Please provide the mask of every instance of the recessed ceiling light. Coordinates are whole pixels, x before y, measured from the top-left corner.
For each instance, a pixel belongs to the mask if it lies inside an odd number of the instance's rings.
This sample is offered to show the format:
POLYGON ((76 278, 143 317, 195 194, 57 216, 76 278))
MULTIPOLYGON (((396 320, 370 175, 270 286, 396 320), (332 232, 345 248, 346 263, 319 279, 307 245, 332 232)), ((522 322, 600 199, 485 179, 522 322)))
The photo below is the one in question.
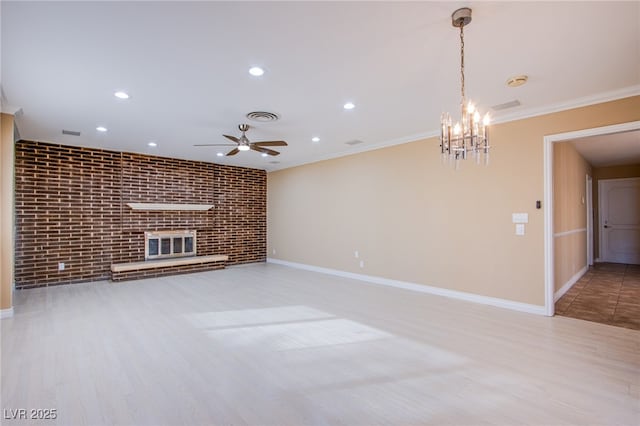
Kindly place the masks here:
POLYGON ((258 67, 253 67, 249 69, 249 73, 254 76, 261 76, 264 74, 264 70, 262 68, 258 67))
POLYGON ((225 155, 221 152, 218 152, 216 155, 219 157, 221 157, 225 155))
POLYGON ((262 153, 261 155, 262 157, 266 157, 269 155, 266 153, 262 153))
POLYGON ((153 142, 148 142, 148 146, 153 147, 157 147, 157 143, 152 141, 153 142))
POLYGON ((355 106, 352 102, 348 102, 344 104, 343 108, 347 110, 351 110, 351 109, 355 108, 355 106))
POLYGON ((312 140, 312 142, 319 142, 320 140, 320 138, 318 137, 314 137, 310 140, 312 140))
POLYGON ((126 92, 122 91, 116 91, 114 94, 114 96, 120 99, 128 99, 130 96, 126 92))
POLYGON ((106 132, 107 130, 107 128, 102 126, 98 126, 97 128, 96 126, 96 130, 100 132, 106 132))

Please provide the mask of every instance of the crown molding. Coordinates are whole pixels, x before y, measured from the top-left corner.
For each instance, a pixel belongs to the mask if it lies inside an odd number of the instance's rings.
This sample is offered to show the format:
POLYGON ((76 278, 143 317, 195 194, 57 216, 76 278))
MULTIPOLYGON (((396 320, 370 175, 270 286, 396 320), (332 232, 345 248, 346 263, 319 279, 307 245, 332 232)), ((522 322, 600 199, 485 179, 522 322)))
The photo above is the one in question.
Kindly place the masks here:
POLYGON ((296 162, 277 168, 267 170, 267 172, 277 171, 300 166, 343 157, 393 146, 413 142, 420 140, 438 136, 439 132, 426 132, 411 135, 399 138, 354 148, 344 151, 324 155, 317 157, 312 160, 296 162))
MULTIPOLYGON (((596 94, 552 104, 542 107, 525 109, 515 112, 498 116, 493 121, 494 124, 504 123, 573 109, 640 95, 640 85, 635 85, 624 88, 596 94)), ((435 130, 415 134, 377 143, 317 157, 312 160, 295 162, 279 167, 269 167, 267 170, 268 173, 314 163, 374 150, 435 137, 439 136, 439 130, 435 130)))
POLYGON ((621 89, 595 94, 571 100, 548 105, 542 107, 525 109, 504 115, 496 116, 493 122, 498 124, 513 121, 569 110, 587 106, 621 99, 640 95, 640 85, 636 85, 621 89))
POLYGON ((1 113, 10 115, 14 116, 18 116, 22 113, 22 109, 19 107, 14 106, 5 104, 3 103, 0 109, 1 113))

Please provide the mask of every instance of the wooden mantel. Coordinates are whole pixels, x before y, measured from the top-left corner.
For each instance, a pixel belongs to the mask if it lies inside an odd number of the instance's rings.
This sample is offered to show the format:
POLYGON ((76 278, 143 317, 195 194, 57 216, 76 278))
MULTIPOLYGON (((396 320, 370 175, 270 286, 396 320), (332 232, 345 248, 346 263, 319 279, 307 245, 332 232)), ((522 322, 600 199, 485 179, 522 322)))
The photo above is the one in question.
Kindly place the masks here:
POLYGON ((211 204, 184 204, 162 203, 126 203, 130 208, 134 210, 157 211, 203 211, 210 210, 214 206, 211 204))

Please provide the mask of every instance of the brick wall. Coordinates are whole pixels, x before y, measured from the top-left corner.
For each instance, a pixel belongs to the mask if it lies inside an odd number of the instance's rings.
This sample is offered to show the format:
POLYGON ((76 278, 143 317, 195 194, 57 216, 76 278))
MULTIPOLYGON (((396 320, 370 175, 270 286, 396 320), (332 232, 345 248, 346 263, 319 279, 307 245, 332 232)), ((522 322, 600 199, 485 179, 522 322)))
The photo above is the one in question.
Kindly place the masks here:
POLYGON ((264 261, 266 257, 266 171, 208 163, 26 141, 16 143, 16 240, 15 279, 17 288, 62 284, 109 278, 112 263, 144 260, 144 231, 179 229, 197 229, 198 255, 225 254, 229 256, 228 264, 264 261), (214 208, 205 212, 135 211, 126 206, 127 202, 194 203, 213 204, 214 208), (65 262, 65 271, 58 271, 58 262, 65 262))

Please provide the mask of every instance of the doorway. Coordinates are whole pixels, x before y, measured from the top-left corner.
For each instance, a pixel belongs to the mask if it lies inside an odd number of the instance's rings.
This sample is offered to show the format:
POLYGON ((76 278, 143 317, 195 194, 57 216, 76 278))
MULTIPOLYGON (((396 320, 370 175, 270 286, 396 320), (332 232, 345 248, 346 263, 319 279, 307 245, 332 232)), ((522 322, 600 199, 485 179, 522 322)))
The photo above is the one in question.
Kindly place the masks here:
MULTIPOLYGON (((555 312, 555 304, 556 286, 554 274, 556 269, 554 254, 554 234, 553 171, 553 151, 554 143, 571 141, 599 136, 610 136, 634 132, 640 135, 640 121, 620 124, 553 135, 544 136, 544 197, 545 203, 544 207, 545 229, 544 247, 545 251, 545 314, 552 317, 555 312)), ((611 144, 595 143, 591 146, 595 155, 601 154, 611 147, 611 144)), ((629 149, 619 151, 612 157, 629 158, 629 149)), ((633 141, 627 142, 631 149, 637 149, 639 144, 633 141)), ((587 243, 586 254, 586 263, 589 258, 589 246, 587 243)), ((594 225, 592 229, 598 230, 599 226, 594 225)), ((564 288, 570 288, 573 282, 564 288)), ((594 203, 594 208, 599 203, 594 203)), ((586 198, 588 203, 588 192, 586 198)), ((579 280, 578 276, 575 281, 579 280)), ((596 245, 596 249, 600 246, 596 245)))

